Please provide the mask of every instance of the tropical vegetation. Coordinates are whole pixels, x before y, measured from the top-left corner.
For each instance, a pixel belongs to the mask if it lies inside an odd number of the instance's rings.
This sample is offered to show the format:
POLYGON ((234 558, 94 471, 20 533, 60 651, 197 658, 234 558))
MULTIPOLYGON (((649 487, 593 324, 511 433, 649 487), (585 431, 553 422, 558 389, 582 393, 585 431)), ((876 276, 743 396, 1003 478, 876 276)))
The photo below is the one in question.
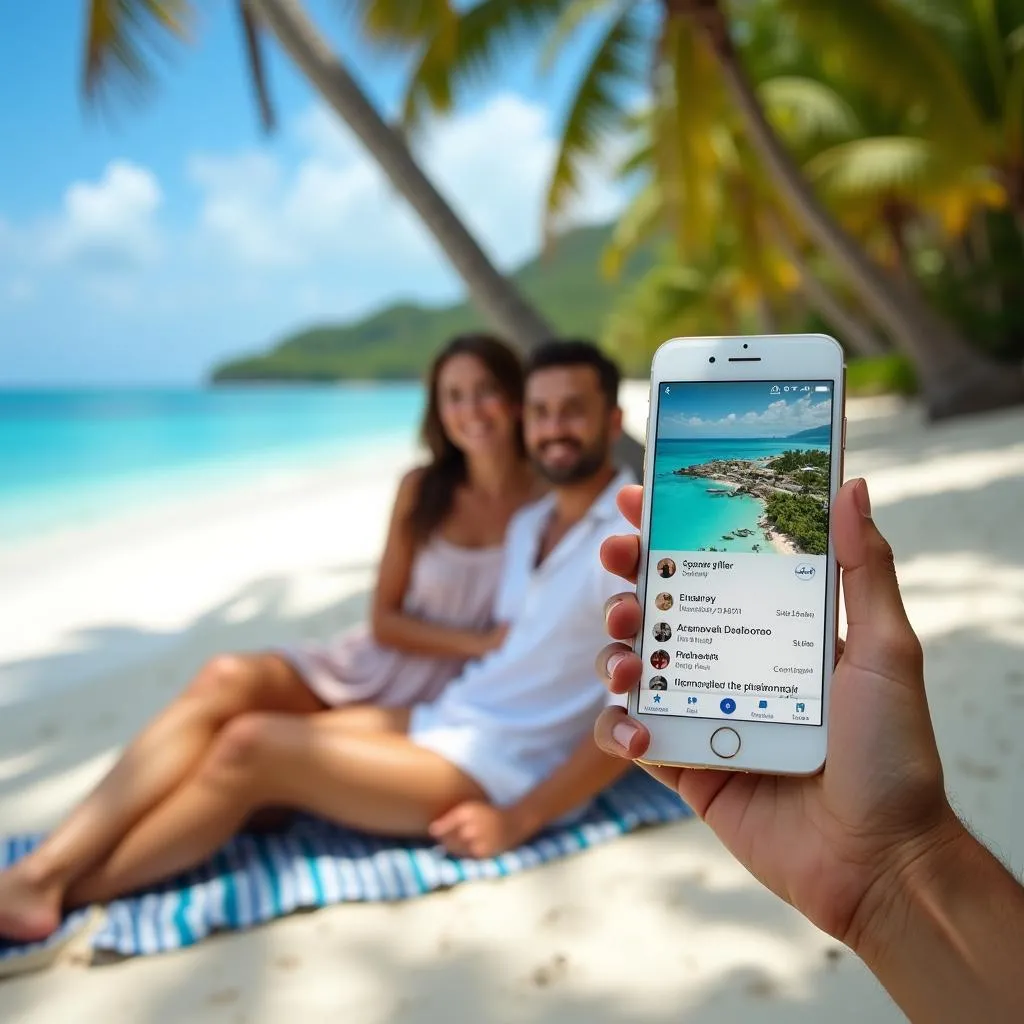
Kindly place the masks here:
MULTIPOLYGON (((594 40, 592 53, 568 96, 543 219, 549 238, 560 232, 589 158, 625 141, 632 148, 621 169, 633 197, 604 253, 603 269, 612 276, 638 247, 654 247, 660 256, 618 302, 605 321, 605 341, 635 365, 667 334, 830 329, 849 347, 904 386, 918 386, 935 418, 1024 399, 1024 295, 1017 284, 1024 269, 1024 0, 860 0, 856 3, 790 0, 348 0, 370 42, 408 55, 412 68, 404 110, 407 130, 414 130, 426 110, 450 111, 468 87, 484 84, 508 51, 525 46, 555 54, 567 41, 594 40)), ((360 139, 435 236, 464 279, 471 299, 490 323, 527 347, 552 331, 550 320, 495 268, 414 162, 402 133, 386 123, 312 25, 299 0, 238 0, 263 120, 273 118, 260 62, 260 40, 269 32, 360 139)), ((113 71, 146 72, 138 38, 146 25, 179 31, 188 0, 93 0, 85 87, 90 92, 113 71)))
POLYGON ((796 494, 779 491, 767 497, 765 516, 771 526, 792 540, 802 553, 824 555, 827 551, 829 525, 827 503, 808 494, 796 494))
MULTIPOLYGON (((449 16, 419 19, 416 27, 389 25, 385 14, 395 3, 370 3, 373 28, 407 42, 421 53, 407 108, 414 116, 427 104, 446 110, 465 82, 477 82, 522 30, 553 26, 555 40, 574 39, 585 29, 598 40, 566 106, 560 149, 552 174, 547 213, 553 222, 576 190, 582 163, 614 134, 638 130, 639 142, 625 169, 641 182, 621 225, 620 248, 669 227, 675 243, 620 317, 614 332, 624 349, 675 333, 794 328, 815 317, 831 323, 852 348, 874 355, 890 344, 910 361, 932 415, 939 416, 1022 400, 1020 304, 1010 284, 1021 268, 1024 179, 1024 11, 1020 0, 865 0, 854 3, 796 0, 668 0, 638 4, 620 0, 481 0, 461 13, 455 30, 449 16), (636 114, 636 82, 651 83, 646 107, 636 114), (432 22, 435 35, 417 44, 432 22)), ((415 4, 436 14, 446 3, 415 4)))

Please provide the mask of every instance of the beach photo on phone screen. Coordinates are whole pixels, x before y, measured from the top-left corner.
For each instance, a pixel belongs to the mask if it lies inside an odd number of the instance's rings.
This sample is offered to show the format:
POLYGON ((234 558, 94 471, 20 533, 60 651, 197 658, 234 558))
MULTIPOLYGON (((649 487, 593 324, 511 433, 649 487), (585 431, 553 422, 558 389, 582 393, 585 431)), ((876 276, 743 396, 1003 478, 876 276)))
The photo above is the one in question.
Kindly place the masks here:
POLYGON ((660 388, 654 477, 651 549, 699 552, 736 552, 793 555, 823 555, 827 552, 832 418, 832 387, 827 381, 683 382, 660 388))

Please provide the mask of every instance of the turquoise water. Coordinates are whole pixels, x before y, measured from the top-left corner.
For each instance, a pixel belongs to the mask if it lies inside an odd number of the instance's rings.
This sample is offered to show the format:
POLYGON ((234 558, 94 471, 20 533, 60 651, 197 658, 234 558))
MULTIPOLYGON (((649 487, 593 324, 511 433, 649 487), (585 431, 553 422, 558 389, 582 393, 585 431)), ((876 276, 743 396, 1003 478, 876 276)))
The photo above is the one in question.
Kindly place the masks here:
POLYGON ((652 549, 692 551, 713 547, 725 551, 751 552, 757 543, 762 551, 771 550, 756 522, 765 509, 762 502, 750 496, 716 497, 707 492, 719 487, 711 480, 673 475, 675 470, 719 459, 755 459, 782 454, 785 450, 813 448, 827 452, 828 445, 807 444, 796 439, 763 439, 705 439, 661 440, 657 443, 654 471, 654 492, 652 510, 652 549), (723 535, 743 528, 756 531, 751 537, 722 540, 723 535))
POLYGON ((284 469, 330 464, 331 460, 371 451, 382 442, 409 440, 416 429, 423 406, 422 388, 412 385, 212 389, 118 390, 0 390, 0 542, 100 521, 128 508, 159 504, 170 498, 211 491, 284 469))

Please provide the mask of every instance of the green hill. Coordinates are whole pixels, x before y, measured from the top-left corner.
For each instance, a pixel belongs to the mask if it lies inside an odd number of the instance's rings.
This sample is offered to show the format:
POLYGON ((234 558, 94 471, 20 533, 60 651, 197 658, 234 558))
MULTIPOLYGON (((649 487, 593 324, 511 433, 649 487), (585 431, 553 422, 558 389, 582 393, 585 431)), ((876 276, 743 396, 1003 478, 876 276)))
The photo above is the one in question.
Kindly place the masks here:
MULTIPOLYGON (((485 327, 484 321, 468 303, 438 308, 405 304, 390 306, 356 323, 318 325, 287 338, 268 352, 237 359, 216 367, 210 375, 214 383, 250 381, 327 381, 345 379, 398 379, 419 378, 435 352, 454 334, 485 327)), ((654 261, 653 248, 638 253, 615 282, 604 280, 599 269, 600 255, 611 234, 610 226, 580 228, 565 235, 548 252, 524 264, 512 275, 523 292, 549 319, 559 333, 595 338, 601 335, 605 319, 618 299, 654 261)), ((649 369, 646 365, 623 368, 645 376, 649 369)))
POLYGON ((831 427, 828 425, 823 425, 806 429, 790 435, 786 435, 786 439, 800 439, 810 443, 816 442, 828 444, 831 440, 831 427))

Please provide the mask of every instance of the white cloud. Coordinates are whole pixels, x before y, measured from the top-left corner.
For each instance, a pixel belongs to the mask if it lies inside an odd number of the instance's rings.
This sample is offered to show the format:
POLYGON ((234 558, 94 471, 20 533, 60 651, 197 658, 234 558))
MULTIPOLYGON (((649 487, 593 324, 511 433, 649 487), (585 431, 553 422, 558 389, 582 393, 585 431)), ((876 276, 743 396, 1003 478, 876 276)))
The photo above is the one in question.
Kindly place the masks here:
POLYGON ((734 412, 717 419, 705 419, 701 417, 676 414, 666 417, 666 437, 745 437, 749 438, 786 437, 807 429, 828 425, 831 421, 831 404, 828 399, 815 401, 808 395, 793 401, 782 399, 772 403, 761 412, 750 411, 740 414, 734 412))
MULTIPOLYGON (((206 240, 244 264, 269 266, 310 264, 332 255, 359 261, 380 260, 394 269, 397 284, 420 269, 438 264, 438 253, 429 234, 345 125, 320 104, 297 120, 290 135, 303 154, 293 172, 286 173, 278 161, 264 154, 198 155, 189 160, 189 175, 203 193, 202 226, 206 240)), ((546 109, 512 94, 500 94, 475 111, 434 123, 414 145, 419 160, 431 179, 498 263, 506 268, 533 254, 539 246, 544 191, 556 153, 546 109)), ((622 192, 594 165, 583 173, 584 193, 574 206, 573 222, 608 220, 623 204, 622 192)))
POLYGON ((228 255, 244 263, 273 266, 294 263, 300 256, 278 223, 283 174, 276 160, 267 154, 253 152, 230 157, 196 155, 188 160, 187 175, 205 193, 200 219, 201 230, 224 248, 228 255))
POLYGON ((47 262, 75 264, 93 273, 118 273, 151 263, 158 257, 161 248, 156 216, 163 198, 157 179, 149 170, 126 161, 109 162, 98 182, 75 182, 64 191, 62 216, 40 228, 40 251, 47 262))

